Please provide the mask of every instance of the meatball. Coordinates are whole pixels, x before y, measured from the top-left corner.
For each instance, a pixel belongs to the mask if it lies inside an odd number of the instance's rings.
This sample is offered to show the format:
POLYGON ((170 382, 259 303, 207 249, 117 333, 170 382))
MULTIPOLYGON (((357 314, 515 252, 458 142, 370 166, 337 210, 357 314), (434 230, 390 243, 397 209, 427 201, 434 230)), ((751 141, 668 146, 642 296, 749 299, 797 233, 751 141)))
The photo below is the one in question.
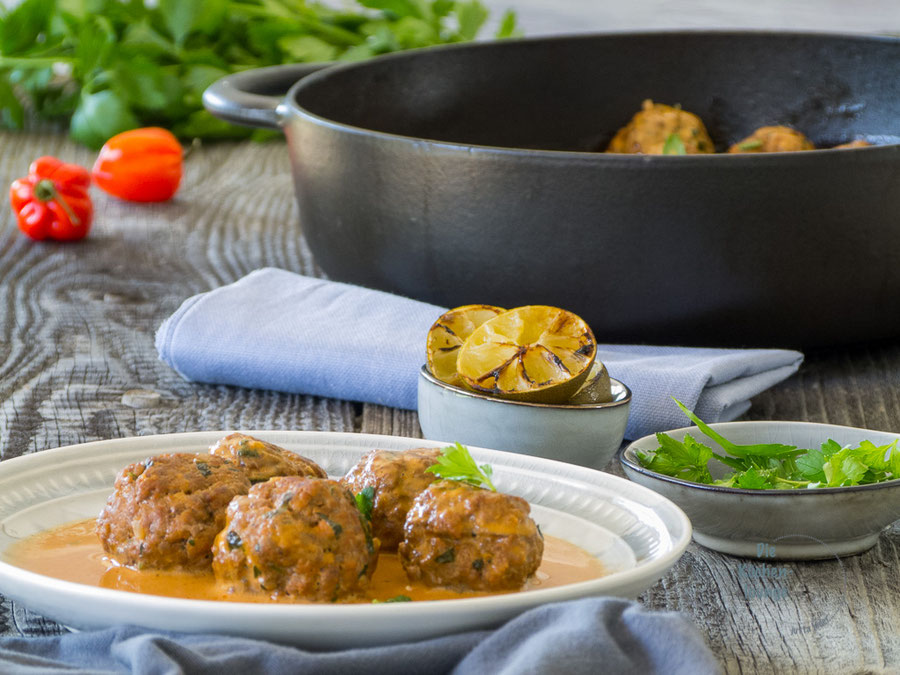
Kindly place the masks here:
POLYGON ((442 586, 462 590, 479 590, 494 591, 518 589, 539 567, 543 552, 543 538, 537 526, 529 515, 530 507, 526 501, 518 497, 491 491, 452 481, 438 481, 417 497, 405 523, 405 537, 398 550, 401 563, 410 579, 431 586, 442 586))
POLYGON ((835 146, 833 149, 847 149, 863 147, 870 147, 873 145, 867 141, 863 139, 858 139, 852 141, 835 146))
POLYGON ((220 457, 206 454, 175 453, 159 455, 125 467, 116 478, 114 491, 108 499, 97 520, 97 532, 105 551, 120 563, 141 568, 200 570, 210 566, 212 558, 211 547, 215 537, 224 525, 227 506, 234 496, 244 494, 251 488, 248 478, 236 465, 220 457))
POLYGON ((228 507, 226 524, 214 542, 213 572, 219 582, 253 592, 299 599, 334 602, 361 594, 366 589, 377 560, 377 541, 372 538, 367 524, 360 515, 353 497, 339 482, 327 479, 288 476, 275 478, 253 486, 247 495, 235 498, 228 507))
POLYGON ((785 126, 765 126, 756 130, 748 137, 731 146, 727 152, 732 153, 752 153, 787 152, 813 150, 816 148, 811 141, 800 132, 785 126))
POLYGON ((657 103, 648 99, 643 102, 642 110, 635 114, 628 124, 620 129, 612 139, 606 151, 612 153, 665 154, 664 148, 668 139, 675 133, 681 140, 686 154, 705 154, 714 152, 714 145, 703 123, 699 117, 680 108, 657 103))
POLYGON ((293 475, 322 478, 327 478, 326 472, 317 464, 309 459, 275 445, 241 433, 233 433, 221 439, 210 448, 210 453, 232 461, 244 470, 252 483, 265 481, 273 477, 293 475))
POLYGON ((380 540, 382 551, 394 551, 403 538, 403 529, 407 514, 416 496, 436 480, 436 476, 425 470, 437 462, 441 449, 418 448, 405 451, 374 450, 368 453, 343 477, 342 482, 352 493, 357 494, 370 487, 375 491, 372 497, 373 506, 371 518, 374 535, 380 540))

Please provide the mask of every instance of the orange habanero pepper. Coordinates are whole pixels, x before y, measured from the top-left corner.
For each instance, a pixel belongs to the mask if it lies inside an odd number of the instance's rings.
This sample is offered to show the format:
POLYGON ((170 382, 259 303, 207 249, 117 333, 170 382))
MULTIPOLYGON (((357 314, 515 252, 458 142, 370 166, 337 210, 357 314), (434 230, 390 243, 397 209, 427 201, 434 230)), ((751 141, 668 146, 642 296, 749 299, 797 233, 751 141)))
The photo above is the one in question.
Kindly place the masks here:
POLYGON ((158 127, 146 127, 123 132, 112 137, 102 147, 92 170, 93 181, 107 193, 125 200, 140 202, 155 202, 169 200, 178 189, 182 175, 183 155, 182 146, 171 132, 158 127))

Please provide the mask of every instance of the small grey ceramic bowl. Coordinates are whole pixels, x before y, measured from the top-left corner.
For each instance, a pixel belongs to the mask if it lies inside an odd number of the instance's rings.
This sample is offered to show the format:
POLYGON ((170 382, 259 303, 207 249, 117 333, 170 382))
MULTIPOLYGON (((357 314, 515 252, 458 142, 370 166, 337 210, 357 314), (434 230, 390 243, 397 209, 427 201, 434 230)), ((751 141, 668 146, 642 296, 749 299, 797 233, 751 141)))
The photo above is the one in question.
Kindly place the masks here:
MULTIPOLYGON (((824 559, 860 553, 874 546, 882 530, 900 518, 900 479, 860 486, 788 490, 750 490, 699 484, 659 474, 641 466, 636 455, 637 449, 647 453, 659 447, 654 434, 634 441, 618 454, 626 474, 630 479, 657 492, 677 504, 689 516, 694 528, 693 538, 701 545, 727 554, 761 559, 824 559)), ((898 434, 817 423, 793 422, 749 421, 709 425, 729 440, 737 444, 770 443, 778 442, 804 448, 819 448, 829 437, 842 445, 868 440, 880 446, 898 439, 898 434)), ((665 432, 680 441, 687 433, 719 453, 725 451, 694 427, 665 432)), ((716 462, 710 462, 710 472, 717 478, 729 472, 726 466, 717 475, 716 462)))
POLYGON ((607 465, 621 445, 625 431, 631 399, 630 389, 619 380, 611 379, 612 401, 598 404, 556 405, 510 401, 492 397, 446 384, 436 378, 423 365, 418 379, 418 416, 423 433, 426 439, 460 443, 548 458, 598 469, 607 465))

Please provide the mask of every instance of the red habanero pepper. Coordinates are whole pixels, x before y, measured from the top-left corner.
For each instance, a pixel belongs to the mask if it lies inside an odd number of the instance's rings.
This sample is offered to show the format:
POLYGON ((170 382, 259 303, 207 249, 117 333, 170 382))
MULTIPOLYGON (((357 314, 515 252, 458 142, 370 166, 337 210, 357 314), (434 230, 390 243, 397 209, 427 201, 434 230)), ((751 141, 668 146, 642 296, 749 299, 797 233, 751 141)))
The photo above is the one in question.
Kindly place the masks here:
POLYGON ((93 179, 100 188, 112 195, 128 201, 145 202, 158 202, 170 199, 177 191, 182 176, 183 154, 182 146, 171 132, 158 127, 146 127, 123 132, 112 137, 102 147, 92 170, 93 179))
POLYGON ((54 157, 44 156, 37 159, 31 164, 28 176, 13 181, 10 191, 11 206, 16 214, 19 228, 32 239, 76 240, 85 237, 90 230, 93 214, 93 207, 89 194, 91 180, 88 170, 78 165, 65 163, 54 157))

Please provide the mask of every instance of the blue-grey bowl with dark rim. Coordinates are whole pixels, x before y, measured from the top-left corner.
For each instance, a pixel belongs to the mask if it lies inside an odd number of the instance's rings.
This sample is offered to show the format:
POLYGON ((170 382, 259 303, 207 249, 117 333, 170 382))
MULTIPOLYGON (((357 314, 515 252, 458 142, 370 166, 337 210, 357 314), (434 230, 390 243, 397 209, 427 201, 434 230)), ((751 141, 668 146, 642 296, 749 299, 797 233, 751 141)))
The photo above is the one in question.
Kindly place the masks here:
POLYGON ((424 365, 420 371, 418 383, 418 415, 423 434, 427 439, 454 442, 552 459, 597 469, 603 468, 612 460, 623 441, 631 400, 631 391, 624 383, 611 378, 612 401, 589 404, 545 404, 506 400, 451 385, 437 379, 424 365))
MULTIPOLYGON (((619 451, 618 458, 627 477, 673 501, 689 516, 694 528, 693 536, 697 543, 717 551, 741 557, 789 560, 826 559, 862 553, 875 545, 882 531, 900 518, 900 479, 858 486, 777 490, 753 490, 702 484, 660 474, 641 466, 636 453, 654 451, 659 445, 655 435, 648 435, 631 443, 619 451)), ((748 421, 709 424, 716 431, 735 444, 781 443, 804 448, 818 448, 829 438, 844 446, 868 440, 880 446, 900 438, 895 433, 808 422, 770 421, 748 421)), ((689 434, 717 452, 728 454, 694 426, 664 432, 679 441, 689 434)), ((726 466, 710 461, 710 471, 714 478, 721 478, 730 471, 726 466)))

